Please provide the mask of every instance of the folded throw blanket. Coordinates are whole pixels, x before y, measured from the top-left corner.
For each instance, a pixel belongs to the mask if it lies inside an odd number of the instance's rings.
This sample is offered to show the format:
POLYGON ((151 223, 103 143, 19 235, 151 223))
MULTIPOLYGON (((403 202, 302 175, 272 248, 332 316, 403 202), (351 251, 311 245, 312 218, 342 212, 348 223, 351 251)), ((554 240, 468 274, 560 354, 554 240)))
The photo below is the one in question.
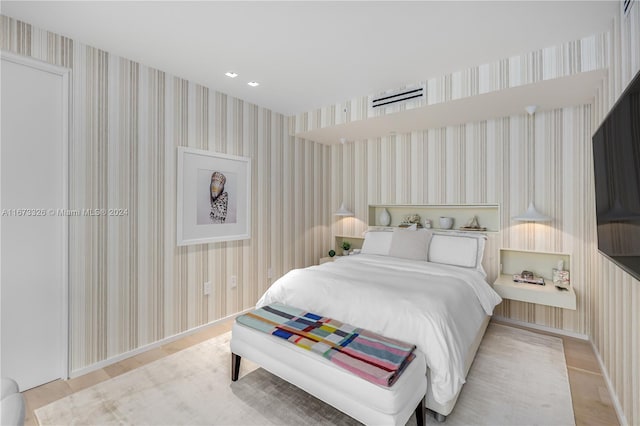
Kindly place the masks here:
POLYGON ((319 354, 341 367, 366 380, 379 385, 388 387, 392 386, 406 367, 415 357, 415 345, 382 336, 375 333, 292 307, 276 303, 252 311, 237 318, 239 323, 252 328, 284 339, 303 348, 319 354))

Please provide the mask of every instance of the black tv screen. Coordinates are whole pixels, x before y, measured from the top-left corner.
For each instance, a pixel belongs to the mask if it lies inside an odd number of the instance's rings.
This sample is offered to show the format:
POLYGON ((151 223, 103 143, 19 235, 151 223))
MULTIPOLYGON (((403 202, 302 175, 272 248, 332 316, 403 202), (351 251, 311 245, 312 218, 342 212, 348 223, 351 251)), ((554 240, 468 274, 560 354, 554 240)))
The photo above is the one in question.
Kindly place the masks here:
POLYGON ((640 71, 628 86, 593 136, 593 148, 598 248, 600 252, 609 258, 637 279, 640 279, 640 71))

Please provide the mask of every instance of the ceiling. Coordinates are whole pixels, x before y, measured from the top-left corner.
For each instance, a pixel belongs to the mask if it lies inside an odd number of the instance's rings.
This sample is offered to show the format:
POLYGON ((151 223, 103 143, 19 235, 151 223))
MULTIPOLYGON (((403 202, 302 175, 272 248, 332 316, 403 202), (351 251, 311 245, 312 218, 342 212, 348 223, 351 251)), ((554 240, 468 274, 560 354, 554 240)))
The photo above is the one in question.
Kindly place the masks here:
POLYGON ((375 1, 201 2, 179 1, 108 2, 4 1, 0 5, 1 13, 99 48, 287 115, 292 115, 364 95, 372 94, 425 80, 470 67, 609 30, 613 16, 619 13, 620 1, 473 1, 469 2, 375 1), (233 70, 240 75, 232 80, 223 74, 233 70), (246 84, 253 80, 261 84, 254 88, 246 84))

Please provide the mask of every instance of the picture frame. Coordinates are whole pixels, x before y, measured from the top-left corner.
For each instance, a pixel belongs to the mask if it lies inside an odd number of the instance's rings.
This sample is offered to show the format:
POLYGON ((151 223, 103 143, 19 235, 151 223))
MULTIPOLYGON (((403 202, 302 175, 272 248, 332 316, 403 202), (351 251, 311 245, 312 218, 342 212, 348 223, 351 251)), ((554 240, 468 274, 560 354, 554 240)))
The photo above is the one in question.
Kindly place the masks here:
POLYGON ((183 246, 249 239, 251 225, 251 158, 243 157, 186 147, 177 147, 177 246, 183 246))

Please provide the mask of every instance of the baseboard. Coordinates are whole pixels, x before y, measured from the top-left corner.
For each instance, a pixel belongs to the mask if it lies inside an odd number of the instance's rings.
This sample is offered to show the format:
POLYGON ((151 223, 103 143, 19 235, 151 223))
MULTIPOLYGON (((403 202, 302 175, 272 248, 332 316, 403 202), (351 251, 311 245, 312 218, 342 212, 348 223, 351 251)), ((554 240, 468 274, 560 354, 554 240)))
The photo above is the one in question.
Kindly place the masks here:
POLYGON ((504 317, 498 316, 493 316, 494 320, 509 324, 512 324, 524 327, 547 332, 564 336, 571 337, 587 341, 590 341, 588 335, 574 332, 568 330, 558 329, 542 325, 527 322, 504 317))
POLYGON ((599 352, 592 340, 591 345, 599 364, 609 392, 610 397, 612 400, 620 425, 627 426, 628 424, 626 417, 624 414, 623 410, 608 374, 603 361, 599 352))
POLYGON ((253 310, 255 308, 250 308, 242 311, 208 323, 165 338, 129 351, 117 355, 90 365, 70 372, 69 378, 73 378, 81 376, 100 369, 115 363, 139 354, 196 333, 207 328, 232 319, 238 316, 253 310))

